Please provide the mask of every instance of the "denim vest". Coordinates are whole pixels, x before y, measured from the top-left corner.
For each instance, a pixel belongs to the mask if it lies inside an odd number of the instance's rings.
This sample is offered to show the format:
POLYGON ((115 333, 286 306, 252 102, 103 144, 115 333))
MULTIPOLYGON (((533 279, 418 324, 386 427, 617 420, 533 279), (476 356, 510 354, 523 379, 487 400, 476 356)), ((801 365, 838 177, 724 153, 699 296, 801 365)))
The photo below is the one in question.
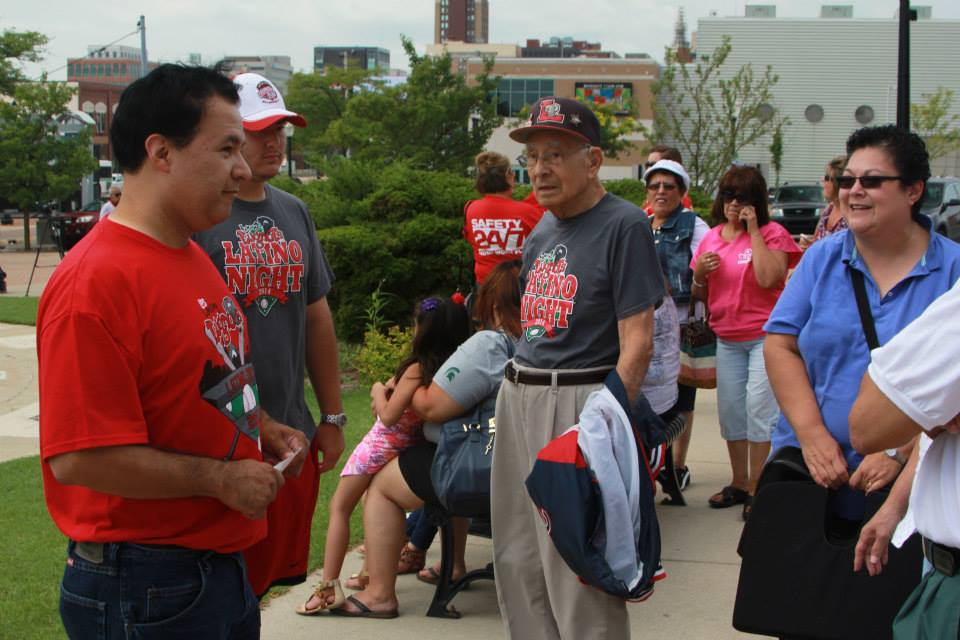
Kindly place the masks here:
POLYGON ((672 298, 676 304, 689 303, 691 296, 693 271, 689 266, 692 258, 691 243, 697 215, 681 205, 660 228, 653 230, 657 254, 662 270, 670 285, 672 298))

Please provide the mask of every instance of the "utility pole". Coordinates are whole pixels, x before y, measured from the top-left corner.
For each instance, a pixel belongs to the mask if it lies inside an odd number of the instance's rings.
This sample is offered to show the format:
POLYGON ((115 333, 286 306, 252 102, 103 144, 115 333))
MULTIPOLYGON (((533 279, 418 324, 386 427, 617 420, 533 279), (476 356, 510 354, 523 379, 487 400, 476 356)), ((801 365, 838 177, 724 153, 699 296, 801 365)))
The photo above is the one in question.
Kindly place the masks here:
POLYGON ((138 26, 140 32, 141 50, 141 63, 140 76, 141 78, 147 75, 148 71, 148 66, 146 45, 145 24, 145 17, 140 14, 138 26))
POLYGON ((909 120, 910 94, 909 38, 910 20, 916 20, 916 12, 909 7, 909 0, 900 0, 899 20, 898 71, 897 109, 897 127, 908 132, 911 126, 909 120))

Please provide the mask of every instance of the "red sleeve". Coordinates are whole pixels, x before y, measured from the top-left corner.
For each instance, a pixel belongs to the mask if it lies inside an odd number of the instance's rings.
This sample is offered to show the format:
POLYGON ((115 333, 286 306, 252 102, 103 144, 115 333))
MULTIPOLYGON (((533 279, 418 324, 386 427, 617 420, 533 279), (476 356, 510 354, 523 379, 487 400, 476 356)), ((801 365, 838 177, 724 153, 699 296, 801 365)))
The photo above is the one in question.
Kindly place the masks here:
POLYGON ((761 228, 763 237, 769 249, 780 251, 787 253, 788 259, 788 268, 794 268, 799 262, 802 255, 802 251, 789 233, 783 226, 773 222, 769 222, 761 228))
MULTIPOLYGON (((123 337, 108 329, 99 317, 86 313, 75 312, 58 317, 39 329, 38 341, 40 408, 40 435, 41 455, 44 460, 63 453, 90 448, 148 443, 148 432, 139 400, 138 379, 140 357, 122 346, 123 337)), ((138 339, 128 341, 133 349, 138 349, 140 343, 138 339)))
POLYGON ((543 215, 543 210, 540 209, 532 205, 527 206, 524 206, 521 212, 521 220, 524 226, 524 236, 528 235, 536 227, 543 215))

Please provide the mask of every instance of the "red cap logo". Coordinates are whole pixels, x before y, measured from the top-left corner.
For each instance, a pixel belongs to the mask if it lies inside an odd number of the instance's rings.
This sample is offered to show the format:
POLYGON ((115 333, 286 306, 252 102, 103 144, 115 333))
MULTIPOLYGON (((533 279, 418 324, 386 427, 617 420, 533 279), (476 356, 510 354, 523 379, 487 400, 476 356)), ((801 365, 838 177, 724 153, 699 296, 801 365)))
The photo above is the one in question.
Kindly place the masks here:
POLYGON ((272 84, 266 81, 261 81, 256 87, 258 95, 263 102, 268 103, 277 103, 279 100, 279 96, 272 84))
POLYGON ((565 119, 564 115, 561 111, 561 105, 552 99, 545 99, 540 102, 540 110, 538 118, 538 123, 547 122, 551 122, 559 124, 563 123, 565 119))

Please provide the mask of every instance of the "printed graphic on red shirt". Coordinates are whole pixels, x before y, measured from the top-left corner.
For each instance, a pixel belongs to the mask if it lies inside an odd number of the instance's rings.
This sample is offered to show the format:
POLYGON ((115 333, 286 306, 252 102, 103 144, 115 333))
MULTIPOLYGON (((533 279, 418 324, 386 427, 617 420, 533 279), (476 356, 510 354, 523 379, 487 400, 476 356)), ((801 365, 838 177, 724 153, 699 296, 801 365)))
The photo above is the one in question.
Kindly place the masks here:
POLYGON ((476 249, 479 256, 488 256, 519 255, 522 250, 524 235, 522 219, 475 218, 469 221, 473 238, 472 244, 476 249))
POLYGON ((204 313, 203 332, 219 354, 220 362, 206 361, 200 383, 200 391, 203 398, 215 407, 234 424, 236 431, 227 459, 233 456, 242 435, 259 443, 260 422, 259 417, 259 393, 252 363, 245 363, 244 318, 231 297, 227 296, 218 303, 210 303, 202 297, 197 301, 204 313))
POLYGON ((277 303, 286 304, 289 294, 301 292, 304 273, 303 250, 298 240, 287 241, 284 234, 270 217, 260 215, 251 225, 238 225, 236 232, 237 241, 223 241, 225 274, 228 287, 245 307, 256 305, 257 310, 266 318, 277 303))
POLYGON ((568 273, 567 249, 565 245, 559 243, 552 251, 540 253, 527 275, 527 279, 521 307, 521 320, 525 338, 530 342, 545 336, 549 338, 554 336, 557 330, 566 329, 569 325, 569 319, 574 310, 576 293, 578 289, 578 280, 576 276, 568 273))

